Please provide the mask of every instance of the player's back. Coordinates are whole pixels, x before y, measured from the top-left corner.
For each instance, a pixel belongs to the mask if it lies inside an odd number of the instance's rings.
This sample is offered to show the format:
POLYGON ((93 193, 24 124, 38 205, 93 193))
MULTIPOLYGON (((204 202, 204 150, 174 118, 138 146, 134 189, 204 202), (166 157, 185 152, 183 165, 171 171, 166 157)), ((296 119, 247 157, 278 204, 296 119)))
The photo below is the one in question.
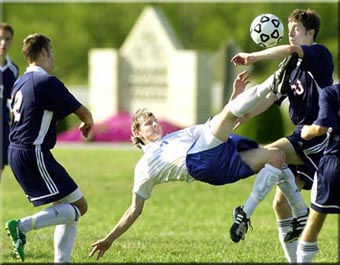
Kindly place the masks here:
POLYGON ((43 68, 36 66, 29 66, 26 72, 16 82, 13 89, 12 98, 12 106, 14 117, 11 129, 10 140, 13 143, 28 145, 40 145, 45 148, 50 149, 54 147, 56 140, 56 121, 61 119, 74 112, 81 107, 81 103, 72 95, 58 78, 47 73, 43 68))

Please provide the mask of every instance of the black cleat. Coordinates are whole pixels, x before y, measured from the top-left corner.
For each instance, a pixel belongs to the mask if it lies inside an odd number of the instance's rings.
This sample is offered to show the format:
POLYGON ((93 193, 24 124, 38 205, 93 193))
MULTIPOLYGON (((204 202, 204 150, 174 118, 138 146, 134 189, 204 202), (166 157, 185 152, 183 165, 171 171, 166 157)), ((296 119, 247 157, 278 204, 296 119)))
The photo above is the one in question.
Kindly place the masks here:
POLYGON ((246 217, 246 213, 243 210, 241 206, 239 206, 233 210, 233 222, 234 222, 230 229, 230 236, 233 242, 237 243, 242 239, 243 241, 250 225, 251 229, 252 228, 251 224, 250 219, 246 217))
POLYGON ((273 76, 274 76, 273 85, 270 89, 276 94, 278 93, 282 95, 286 94, 288 90, 290 87, 289 79, 292 72, 296 67, 299 58, 297 53, 292 53, 292 54, 283 60, 280 64, 278 68, 274 73, 273 76))
POLYGON ((284 242, 290 243, 298 239, 304 228, 306 226, 307 220, 309 213, 309 208, 306 214, 293 219, 291 225, 292 230, 287 233, 284 239, 284 242))

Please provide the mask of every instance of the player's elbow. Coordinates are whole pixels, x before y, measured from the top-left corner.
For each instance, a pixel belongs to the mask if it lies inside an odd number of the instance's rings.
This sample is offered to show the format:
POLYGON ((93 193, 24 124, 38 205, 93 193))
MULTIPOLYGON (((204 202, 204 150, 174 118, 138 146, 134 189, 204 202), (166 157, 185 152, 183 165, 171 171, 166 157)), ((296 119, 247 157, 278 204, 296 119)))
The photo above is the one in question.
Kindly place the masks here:
POLYGON ((303 58, 304 56, 304 52, 301 46, 299 45, 289 45, 288 48, 288 53, 290 54, 297 53, 299 57, 299 58, 303 58))

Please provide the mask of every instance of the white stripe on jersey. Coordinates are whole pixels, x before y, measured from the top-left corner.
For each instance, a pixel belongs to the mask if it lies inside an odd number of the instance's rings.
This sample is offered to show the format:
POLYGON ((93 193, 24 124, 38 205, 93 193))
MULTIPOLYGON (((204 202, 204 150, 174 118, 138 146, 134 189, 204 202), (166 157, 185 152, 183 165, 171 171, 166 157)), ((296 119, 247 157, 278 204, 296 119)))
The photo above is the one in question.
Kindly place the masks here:
POLYGON ((53 112, 51 111, 45 110, 43 115, 41 125, 38 136, 34 142, 32 143, 35 145, 41 145, 43 142, 47 132, 51 123, 52 118, 53 116, 53 112))
POLYGON ((59 193, 59 191, 57 187, 50 176, 46 168, 44 161, 43 154, 41 150, 41 146, 39 145, 38 144, 35 148, 35 152, 37 161, 37 165, 42 178, 44 181, 47 187, 50 192, 50 194, 43 196, 35 198, 32 198, 31 201, 33 201, 41 199, 47 197, 52 196, 59 193))

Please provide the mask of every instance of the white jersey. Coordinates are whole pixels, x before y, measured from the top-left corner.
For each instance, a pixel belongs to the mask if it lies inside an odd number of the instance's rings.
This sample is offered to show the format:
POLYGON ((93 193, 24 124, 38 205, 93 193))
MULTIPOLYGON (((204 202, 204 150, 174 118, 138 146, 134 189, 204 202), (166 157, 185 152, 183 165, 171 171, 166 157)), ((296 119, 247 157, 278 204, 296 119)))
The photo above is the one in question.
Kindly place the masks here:
POLYGON ((168 182, 169 181, 182 181, 191 182, 195 180, 187 171, 186 162, 187 153, 189 149, 203 132, 206 125, 197 125, 192 127, 174 132, 165 136, 158 141, 147 145, 143 147, 144 154, 135 167, 133 193, 135 193, 146 199, 148 199, 151 195, 154 185, 168 182))

